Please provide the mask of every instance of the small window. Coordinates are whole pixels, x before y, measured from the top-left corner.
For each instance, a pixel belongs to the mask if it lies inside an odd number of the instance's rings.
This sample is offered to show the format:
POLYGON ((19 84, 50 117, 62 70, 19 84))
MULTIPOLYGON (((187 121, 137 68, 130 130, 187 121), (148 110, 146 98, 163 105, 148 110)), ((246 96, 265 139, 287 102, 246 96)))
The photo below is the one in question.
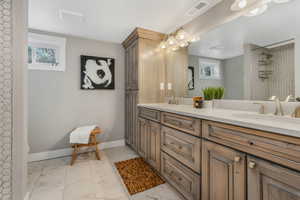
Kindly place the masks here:
POLYGON ((65 71, 65 51, 66 39, 64 38, 38 34, 30 33, 29 32, 28 45, 28 65, 29 69, 34 70, 39 70, 60 71, 65 71))

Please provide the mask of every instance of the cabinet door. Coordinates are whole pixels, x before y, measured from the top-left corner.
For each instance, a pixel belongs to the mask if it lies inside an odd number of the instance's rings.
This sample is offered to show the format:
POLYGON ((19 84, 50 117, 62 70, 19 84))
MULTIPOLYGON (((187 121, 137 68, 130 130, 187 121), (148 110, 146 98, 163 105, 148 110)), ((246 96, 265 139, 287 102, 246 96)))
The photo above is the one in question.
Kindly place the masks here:
POLYGON ((138 138, 137 131, 137 111, 138 95, 138 91, 126 91, 125 98, 125 137, 126 143, 132 147, 133 149, 137 150, 138 143, 137 136, 138 138))
POLYGON ((148 138, 148 126, 149 121, 142 118, 139 118, 138 121, 138 152, 145 160, 147 157, 147 152, 148 144, 147 146, 148 138))
MULTIPOLYGON (((202 150, 202 200, 246 200, 246 155, 242 153, 220 145, 207 141, 203 141, 202 150)), ((249 198, 252 200, 258 200, 253 198, 249 198)))
POLYGON ((263 160, 249 156, 247 160, 248 160, 248 199, 251 200, 300 200, 300 172, 297 172, 263 160))
POLYGON ((126 90, 130 89, 130 48, 127 48, 125 51, 125 89, 128 89, 126 90))
POLYGON ((125 140, 126 144, 131 145, 130 142, 130 114, 129 112, 130 110, 129 105, 130 107, 129 99, 130 95, 129 97, 129 92, 125 92, 125 140))
POLYGON ((167 154, 163 152, 161 154, 161 173, 163 176, 168 182, 170 184, 174 187, 184 196, 186 200, 200 200, 201 181, 200 176, 184 165, 172 157, 167 154))
POLYGON ((131 75, 132 73, 131 80, 131 89, 137 90, 138 88, 138 72, 139 66, 138 68, 139 62, 139 43, 137 39, 136 42, 134 42, 131 48, 132 48, 132 64, 131 75))
POLYGON ((137 151, 138 143, 138 132, 137 130, 138 126, 137 122, 138 118, 138 110, 137 106, 138 102, 138 91, 132 91, 130 92, 131 100, 131 111, 132 113, 131 120, 132 144, 133 149, 137 151))
POLYGON ((161 129, 160 124, 152 121, 149 121, 149 126, 148 128, 149 132, 148 137, 149 135, 148 142, 148 153, 147 157, 149 164, 157 170, 160 171, 160 131, 161 129))
POLYGON ((126 128, 125 130, 126 132, 125 133, 126 143, 131 146, 133 145, 133 137, 132 124, 133 112, 132 107, 133 109, 132 100, 132 96, 131 92, 126 92, 125 95, 125 128, 126 128))
POLYGON ((128 90, 134 90, 138 89, 138 60, 139 62, 138 53, 138 40, 137 40, 134 42, 126 49, 125 54, 125 77, 125 88, 128 90))

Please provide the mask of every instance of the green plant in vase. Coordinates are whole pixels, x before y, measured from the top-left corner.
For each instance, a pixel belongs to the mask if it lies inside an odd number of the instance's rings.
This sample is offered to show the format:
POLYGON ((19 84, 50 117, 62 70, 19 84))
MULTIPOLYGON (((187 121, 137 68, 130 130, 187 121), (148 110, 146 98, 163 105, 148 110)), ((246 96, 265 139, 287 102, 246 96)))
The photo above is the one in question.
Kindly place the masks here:
POLYGON ((209 87, 207 88, 206 88, 202 90, 204 97, 205 100, 208 101, 215 99, 214 98, 215 93, 215 89, 213 87, 209 87))
POLYGON ((222 87, 217 87, 216 89, 215 87, 214 99, 222 99, 224 97, 225 89, 222 87))
POLYGON ((214 99, 222 99, 224 97, 225 89, 222 87, 208 87, 202 90, 203 92, 204 98, 206 101, 210 101, 214 99))

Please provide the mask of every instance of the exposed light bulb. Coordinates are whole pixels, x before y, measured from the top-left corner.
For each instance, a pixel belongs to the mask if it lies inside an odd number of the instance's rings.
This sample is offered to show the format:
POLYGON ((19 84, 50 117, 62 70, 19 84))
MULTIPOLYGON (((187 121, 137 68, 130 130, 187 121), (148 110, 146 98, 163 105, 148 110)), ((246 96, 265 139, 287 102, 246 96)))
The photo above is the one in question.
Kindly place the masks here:
POLYGON ((188 46, 189 45, 188 42, 184 41, 183 41, 179 43, 179 46, 183 48, 188 46))
POLYGON ((164 49, 168 47, 167 46, 165 42, 161 42, 160 47, 160 48, 164 49))
POLYGON ((180 29, 176 35, 176 39, 179 40, 184 40, 186 38, 187 34, 182 28, 181 31, 180 29))
POLYGON ((180 48, 177 46, 175 46, 171 48, 173 52, 174 51, 176 51, 180 48))
POLYGON ((170 46, 175 44, 176 41, 175 40, 174 36, 170 36, 167 41, 170 46))
POLYGON ((246 1, 248 0, 240 0, 238 4, 238 7, 242 9, 246 7, 248 2, 246 1))

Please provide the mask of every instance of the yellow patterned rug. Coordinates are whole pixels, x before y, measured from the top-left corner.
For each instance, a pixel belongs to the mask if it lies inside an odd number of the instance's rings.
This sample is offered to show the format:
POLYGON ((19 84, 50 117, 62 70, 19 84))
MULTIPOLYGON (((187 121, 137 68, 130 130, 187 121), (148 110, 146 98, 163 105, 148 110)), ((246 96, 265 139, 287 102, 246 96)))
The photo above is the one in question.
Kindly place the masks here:
POLYGON ((155 171, 141 158, 136 158, 132 159, 115 163, 116 167, 118 170, 131 196, 132 195, 150 189, 161 184, 165 183, 155 171))

